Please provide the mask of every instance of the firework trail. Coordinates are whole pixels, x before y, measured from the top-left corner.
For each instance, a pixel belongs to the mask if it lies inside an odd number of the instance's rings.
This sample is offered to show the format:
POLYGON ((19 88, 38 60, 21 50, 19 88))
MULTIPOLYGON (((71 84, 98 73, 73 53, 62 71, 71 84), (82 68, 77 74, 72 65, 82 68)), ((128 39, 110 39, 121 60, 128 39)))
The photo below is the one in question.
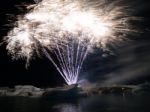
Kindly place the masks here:
POLYGON ((132 18, 128 14, 128 10, 126 6, 121 5, 121 1, 117 2, 118 1, 101 0, 95 1, 97 2, 92 2, 88 0, 43 0, 38 3, 26 14, 22 17, 15 23, 15 27, 10 31, 7 36, 4 40, 8 43, 6 48, 13 58, 26 58, 28 62, 36 54, 41 54, 40 50, 51 62, 52 62, 66 82, 69 85, 77 83, 78 77, 84 61, 87 55, 93 47, 98 47, 103 49, 107 49, 107 43, 116 43, 121 42, 125 35, 130 32, 128 22, 132 18), (52 54, 56 56, 52 56, 52 54))

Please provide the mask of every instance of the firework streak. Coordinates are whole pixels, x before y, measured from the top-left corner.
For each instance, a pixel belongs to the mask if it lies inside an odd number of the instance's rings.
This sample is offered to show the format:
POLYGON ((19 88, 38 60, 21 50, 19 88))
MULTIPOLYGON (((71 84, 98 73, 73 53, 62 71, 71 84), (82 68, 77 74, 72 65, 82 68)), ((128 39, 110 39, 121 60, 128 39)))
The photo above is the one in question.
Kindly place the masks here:
POLYGON ((100 0, 94 2, 87 0, 43 0, 38 3, 26 14, 20 18, 16 21, 15 26, 10 32, 9 30, 7 37, 4 39, 7 43, 7 48, 6 48, 13 58, 26 58, 28 63, 35 54, 37 55, 41 53, 45 55, 54 65, 57 69, 68 85, 77 83, 79 74, 83 63, 87 55, 93 47, 98 47, 102 49, 106 49, 107 44, 112 43, 117 43, 123 40, 124 36, 130 32, 128 21, 132 18, 128 14, 128 7, 121 5, 121 2, 100 0), (38 49, 42 47, 42 51, 38 49))

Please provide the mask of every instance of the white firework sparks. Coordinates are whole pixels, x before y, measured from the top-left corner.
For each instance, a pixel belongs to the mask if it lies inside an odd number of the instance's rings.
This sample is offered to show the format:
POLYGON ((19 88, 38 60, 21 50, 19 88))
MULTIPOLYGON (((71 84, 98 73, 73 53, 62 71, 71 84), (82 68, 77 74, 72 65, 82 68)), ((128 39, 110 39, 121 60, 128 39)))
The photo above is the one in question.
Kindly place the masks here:
POLYGON ((129 31, 128 27, 128 23, 129 17, 126 13, 126 7, 120 6, 116 6, 119 2, 114 2, 110 3, 103 0, 98 0, 98 2, 92 2, 84 0, 43 0, 37 4, 36 4, 34 8, 30 10, 30 12, 26 14, 16 22, 16 26, 9 32, 7 38, 4 40, 8 43, 7 45, 7 49, 15 58, 24 57, 28 60, 37 52, 39 47, 42 47, 42 51, 47 57, 52 62, 66 82, 69 85, 77 83, 79 73, 81 69, 83 63, 88 53, 93 46, 96 46, 102 48, 106 48, 106 45, 110 42, 117 42, 123 39, 123 33, 127 33, 129 31), (56 59, 53 59, 49 52, 52 52, 56 57, 60 64, 56 63, 56 59))

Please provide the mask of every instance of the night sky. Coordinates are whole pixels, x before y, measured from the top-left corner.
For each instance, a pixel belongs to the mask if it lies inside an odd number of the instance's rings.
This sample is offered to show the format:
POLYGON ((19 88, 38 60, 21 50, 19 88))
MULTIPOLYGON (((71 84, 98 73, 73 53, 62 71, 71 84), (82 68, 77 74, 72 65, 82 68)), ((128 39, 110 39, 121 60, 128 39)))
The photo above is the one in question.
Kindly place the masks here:
MULTIPOLYGON (((150 0, 124 0, 132 7, 133 15, 142 19, 139 21, 133 22, 131 23, 139 29, 139 33, 134 34, 127 36, 130 40, 122 44, 115 47, 116 48, 110 46, 111 52, 104 52, 96 47, 94 52, 88 55, 87 59, 86 59, 82 70, 80 74, 79 80, 88 81, 93 83, 108 84, 138 84, 146 81, 150 81, 150 12, 150 0)), ((46 87, 66 84, 63 79, 57 71, 53 65, 46 57, 40 58, 36 57, 31 61, 30 65, 26 70, 25 65, 25 60, 22 59, 18 60, 12 60, 5 49, 5 44, 0 45, 0 86, 9 86, 11 87, 15 85, 25 85, 25 84, 29 85, 31 84, 35 86, 42 87, 46 87)), ((25 8, 19 8, 18 5, 28 4, 32 4, 35 2, 31 0, 1 0, 0 7, 0 41, 2 42, 3 37, 7 35, 7 33, 12 27, 7 25, 16 21, 16 16, 20 14, 24 14, 26 12, 25 8)))

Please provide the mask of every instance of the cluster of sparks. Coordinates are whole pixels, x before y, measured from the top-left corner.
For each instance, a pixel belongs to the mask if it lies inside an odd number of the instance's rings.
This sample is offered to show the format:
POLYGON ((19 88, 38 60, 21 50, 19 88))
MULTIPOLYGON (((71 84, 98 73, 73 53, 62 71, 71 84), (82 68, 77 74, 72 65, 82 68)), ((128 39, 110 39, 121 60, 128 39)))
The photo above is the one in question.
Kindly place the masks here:
POLYGON ((95 2, 84 0, 43 0, 38 3, 26 14, 22 17, 17 19, 19 20, 14 24, 16 25, 8 34, 5 40, 7 43, 7 49, 14 58, 26 58, 28 62, 35 54, 40 54, 41 52, 52 62, 66 82, 69 85, 77 83, 79 74, 81 70, 84 61, 87 55, 93 47, 99 47, 105 49, 108 43, 113 42, 119 42, 128 31, 130 31, 127 24, 129 17, 126 12, 126 7, 120 6, 116 6, 117 2, 113 2, 109 3, 109 1, 103 0, 99 0, 95 2))

